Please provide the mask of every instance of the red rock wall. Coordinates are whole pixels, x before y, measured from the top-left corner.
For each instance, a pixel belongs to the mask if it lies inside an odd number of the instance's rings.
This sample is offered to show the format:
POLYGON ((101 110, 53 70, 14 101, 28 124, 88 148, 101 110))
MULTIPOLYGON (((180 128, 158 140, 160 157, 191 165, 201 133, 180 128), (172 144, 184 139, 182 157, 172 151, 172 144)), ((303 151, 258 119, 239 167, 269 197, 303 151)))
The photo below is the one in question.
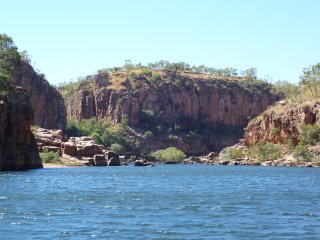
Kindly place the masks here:
POLYGON ((30 100, 31 105, 34 110, 34 120, 33 124, 37 125, 44 128, 55 129, 65 129, 66 125, 66 112, 63 99, 60 93, 53 87, 41 76, 37 74, 31 66, 27 63, 23 62, 20 66, 15 69, 13 80, 13 85, 20 86, 26 90, 30 100))
POLYGON ((67 107, 68 115, 73 118, 79 120, 97 116, 99 118, 106 116, 110 116, 114 121, 118 122, 123 114, 127 115, 131 125, 138 125, 140 122, 140 111, 144 109, 152 110, 156 114, 160 115, 163 122, 170 124, 179 123, 180 116, 188 116, 192 121, 204 120, 208 120, 215 126, 225 125, 242 128, 246 126, 248 116, 252 117, 256 116, 266 109, 269 105, 275 102, 279 97, 268 92, 261 94, 250 93, 236 83, 232 83, 226 88, 206 84, 202 82, 196 82, 193 87, 189 90, 163 84, 160 88, 144 88, 136 90, 132 94, 132 91, 126 89, 118 91, 107 89, 89 91, 81 89, 67 107))
POLYGON ((260 142, 265 142, 284 143, 288 140, 292 140, 294 144, 298 144, 298 138, 299 134, 298 127, 299 124, 313 124, 319 121, 319 117, 320 103, 315 103, 317 104, 307 106, 290 109, 283 108, 283 110, 276 113, 273 111, 269 111, 265 113, 260 117, 252 121, 248 126, 245 132, 245 139, 246 145, 251 146, 260 142))

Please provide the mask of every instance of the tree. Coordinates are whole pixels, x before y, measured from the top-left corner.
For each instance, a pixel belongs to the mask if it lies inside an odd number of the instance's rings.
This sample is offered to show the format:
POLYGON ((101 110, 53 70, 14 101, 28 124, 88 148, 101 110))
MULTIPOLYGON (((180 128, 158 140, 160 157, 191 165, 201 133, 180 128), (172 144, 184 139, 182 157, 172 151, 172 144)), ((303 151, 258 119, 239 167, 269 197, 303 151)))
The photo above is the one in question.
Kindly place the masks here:
POLYGON ((273 87, 275 91, 275 92, 279 92, 284 94, 286 98, 295 99, 296 101, 298 94, 299 96, 299 87, 293 84, 288 82, 289 81, 277 81, 274 85, 273 87))
POLYGON ((300 77, 300 80, 299 85, 303 87, 307 87, 310 91, 314 99, 318 97, 318 91, 320 80, 320 63, 319 63, 303 69, 303 73, 300 77))
POLYGON ((242 73, 242 75, 250 80, 258 79, 257 78, 257 72, 256 68, 251 68, 244 70, 242 73))
POLYGON ((21 59, 16 47, 11 37, 10 37, 5 34, 0 34, 0 90, 5 90, 9 88, 11 83, 13 73, 14 69, 15 66, 20 63, 20 59, 21 59))

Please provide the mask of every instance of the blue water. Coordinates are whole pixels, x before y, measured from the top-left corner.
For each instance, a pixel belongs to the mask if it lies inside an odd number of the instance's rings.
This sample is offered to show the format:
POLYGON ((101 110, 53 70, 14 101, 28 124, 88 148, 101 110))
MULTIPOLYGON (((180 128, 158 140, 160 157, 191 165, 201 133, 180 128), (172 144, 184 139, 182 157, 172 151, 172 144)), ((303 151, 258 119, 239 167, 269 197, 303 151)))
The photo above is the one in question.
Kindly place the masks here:
POLYGON ((45 169, 22 172, 8 172, 0 173, 0 239, 148 239, 320 239, 320 169, 302 168, 267 167, 222 166, 183 165, 163 165, 154 167, 113 167, 45 169))

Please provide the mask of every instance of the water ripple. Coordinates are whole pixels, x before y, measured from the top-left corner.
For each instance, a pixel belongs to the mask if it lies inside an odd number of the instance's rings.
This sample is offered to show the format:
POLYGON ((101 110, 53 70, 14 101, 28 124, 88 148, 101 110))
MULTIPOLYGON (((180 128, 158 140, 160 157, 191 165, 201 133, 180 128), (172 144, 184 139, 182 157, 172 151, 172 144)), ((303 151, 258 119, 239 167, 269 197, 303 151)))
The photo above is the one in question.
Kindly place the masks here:
POLYGON ((77 168, 36 170, 24 172, 12 172, 0 173, 0 239, 113 239, 320 239, 320 205, 319 201, 320 169, 286 168, 275 168, 187 165, 179 166, 158 166, 154 168, 136 168, 131 166, 116 168, 77 168))

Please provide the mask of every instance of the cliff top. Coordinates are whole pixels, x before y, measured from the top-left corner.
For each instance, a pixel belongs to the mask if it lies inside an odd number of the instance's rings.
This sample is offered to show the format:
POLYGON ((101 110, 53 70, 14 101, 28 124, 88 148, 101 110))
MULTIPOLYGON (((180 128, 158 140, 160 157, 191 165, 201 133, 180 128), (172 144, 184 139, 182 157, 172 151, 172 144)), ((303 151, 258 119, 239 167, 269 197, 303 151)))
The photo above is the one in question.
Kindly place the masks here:
POLYGON ((79 78, 78 81, 62 84, 58 88, 64 97, 80 90, 96 91, 106 89, 111 89, 115 91, 120 91, 126 89, 137 90, 143 88, 151 88, 156 89, 160 88, 173 87, 184 88, 189 91, 192 87, 202 86, 200 85, 228 88, 238 86, 246 89, 249 93, 258 94, 262 94, 271 89, 271 85, 256 77, 255 73, 245 74, 238 74, 236 70, 228 70, 223 71, 218 70, 209 72, 209 70, 200 72, 190 68, 173 68, 170 64, 171 68, 167 66, 161 69, 142 66, 143 67, 125 68, 115 68, 99 70, 97 74, 79 78))

